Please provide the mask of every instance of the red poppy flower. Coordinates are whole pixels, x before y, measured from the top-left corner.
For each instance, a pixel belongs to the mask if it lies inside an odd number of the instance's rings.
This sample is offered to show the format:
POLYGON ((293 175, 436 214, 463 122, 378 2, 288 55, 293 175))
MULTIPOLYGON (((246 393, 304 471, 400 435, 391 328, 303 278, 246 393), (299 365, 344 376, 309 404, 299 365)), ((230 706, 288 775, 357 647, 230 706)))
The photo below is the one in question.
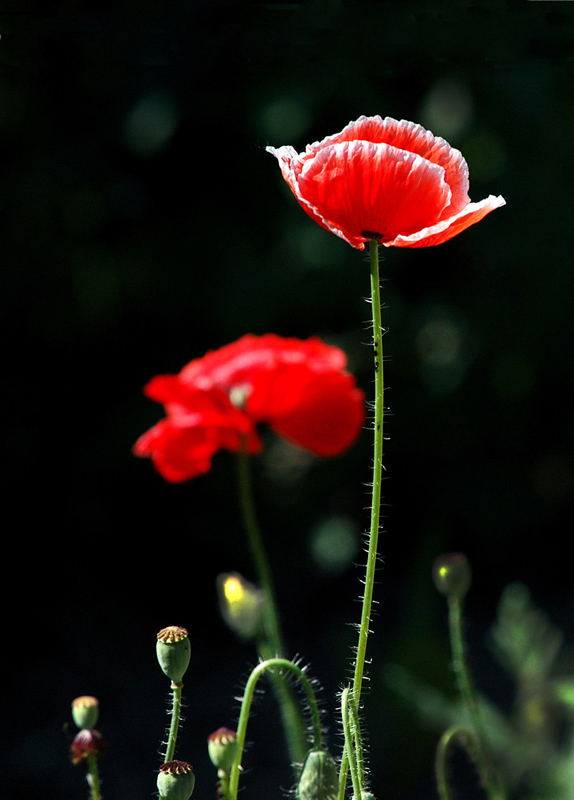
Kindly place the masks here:
POLYGON ((303 341, 269 334, 262 336, 246 335, 236 342, 190 362, 178 375, 157 376, 143 390, 148 397, 164 405, 167 416, 136 441, 134 452, 137 456, 151 457, 156 468, 165 479, 172 482, 185 481, 210 470, 213 455, 222 448, 237 452, 244 446, 251 455, 262 448, 256 428, 259 423, 266 423, 279 435, 319 456, 333 456, 342 452, 356 440, 364 419, 364 395, 356 386, 353 376, 345 370, 346 356, 339 348, 328 345, 316 337, 303 341))
POLYGON ((308 146, 303 154, 298 154, 293 147, 265 148, 278 159, 284 177, 304 210, 320 225, 359 249, 364 249, 366 240, 376 239, 385 246, 420 247, 443 243, 505 203, 504 198, 491 196, 478 203, 471 203, 468 194, 468 167, 461 153, 416 123, 388 118, 362 116, 357 121, 349 123, 341 132, 308 146))

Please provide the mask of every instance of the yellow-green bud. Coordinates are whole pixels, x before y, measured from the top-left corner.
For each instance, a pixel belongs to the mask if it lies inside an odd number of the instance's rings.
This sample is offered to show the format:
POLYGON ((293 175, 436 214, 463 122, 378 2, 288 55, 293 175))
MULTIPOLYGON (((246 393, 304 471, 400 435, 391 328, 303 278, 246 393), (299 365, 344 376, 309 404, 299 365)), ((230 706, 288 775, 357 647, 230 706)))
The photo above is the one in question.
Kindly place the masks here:
POLYGON ((94 696, 81 696, 76 698, 72 702, 72 713, 73 719, 78 728, 91 730, 96 727, 99 710, 99 701, 94 696))
POLYGON ((157 635, 157 641, 156 650, 158 661, 163 671, 171 680, 174 684, 180 684, 187 669, 190 663, 191 651, 187 630, 184 628, 176 626, 170 626, 161 630, 157 635))
POLYGON ((470 587, 472 578, 472 573, 470 565, 466 556, 460 553, 450 553, 438 557, 434 560, 433 567, 433 579, 436 587, 439 592, 448 598, 460 600, 464 599, 470 587))
POLYGON ((335 761, 327 751, 321 750, 311 750, 307 755, 301 773, 298 789, 298 796, 300 800, 335 800, 338 795, 339 781, 335 761))
POLYGON ((157 780, 157 786, 161 800, 189 800, 193 792, 195 783, 195 778, 192 767, 189 763, 177 760, 172 760, 161 765, 157 780))
POLYGON ((219 772, 229 773, 234 762, 237 752, 236 731, 223 727, 221 727, 208 737, 208 751, 210 759, 219 772))
POLYGON ((263 613, 264 595, 262 591, 245 579, 238 573, 227 573, 218 575, 217 584, 221 614, 228 627, 241 638, 249 640, 254 638, 261 633, 263 624, 263 613))

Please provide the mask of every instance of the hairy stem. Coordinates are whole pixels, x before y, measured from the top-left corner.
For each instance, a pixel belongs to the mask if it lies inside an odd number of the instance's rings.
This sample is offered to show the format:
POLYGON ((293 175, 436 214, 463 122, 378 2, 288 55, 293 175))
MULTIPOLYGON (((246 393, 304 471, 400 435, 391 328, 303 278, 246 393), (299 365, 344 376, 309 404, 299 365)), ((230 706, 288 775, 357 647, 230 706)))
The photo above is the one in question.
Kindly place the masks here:
MULTIPOLYGON (((383 354, 379 266, 379 246, 377 241, 370 240, 370 271, 373 341, 375 398, 374 413, 373 480, 372 484, 371 515, 367 561, 361 617, 352 688, 355 708, 358 715, 365 667, 367 644, 371 614, 379 537, 383 450, 384 383, 383 354)), ((345 745, 341 762, 339 792, 338 800, 343 800, 345 792, 350 755, 345 745)))
POLYGON ((176 683, 172 682, 171 686, 172 692, 172 699, 171 720, 166 751, 164 759, 166 763, 174 759, 178 731, 180 722, 181 710, 181 704, 183 683, 176 683))
POLYGON ((257 682, 265 672, 271 671, 277 674, 284 670, 288 670, 295 675, 305 692, 311 715, 311 720, 313 732, 313 749, 322 749, 322 734, 319 708, 312 685, 300 667, 293 662, 283 658, 272 658, 258 664, 252 671, 246 685, 241 707, 237 730, 237 752, 235 760, 230 772, 228 795, 230 800, 237 800, 239 778, 250 710, 257 682))
POLYGON ((381 314, 378 243, 372 239, 370 243, 371 269, 371 295, 372 309, 375 398, 374 419, 373 477, 372 490, 371 517, 366 573, 361 617, 353 683, 354 704, 359 707, 365 664, 367 643, 371 613, 378 544, 381 496, 383 445, 384 378, 381 314))

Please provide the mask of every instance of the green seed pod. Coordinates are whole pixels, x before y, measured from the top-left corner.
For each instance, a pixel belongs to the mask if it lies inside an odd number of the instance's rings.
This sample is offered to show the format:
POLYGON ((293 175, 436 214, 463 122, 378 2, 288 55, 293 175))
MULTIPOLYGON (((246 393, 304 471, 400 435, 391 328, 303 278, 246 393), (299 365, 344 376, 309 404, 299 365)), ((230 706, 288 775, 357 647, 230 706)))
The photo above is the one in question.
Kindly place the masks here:
POLYGON ((184 675, 190 663, 191 651, 187 630, 184 628, 176 626, 170 626, 161 630, 157 635, 157 641, 156 650, 158 661, 164 673, 171 679, 172 683, 181 684, 184 675))
POLYGON ((298 789, 298 800, 336 800, 338 793, 338 780, 337 769, 333 758, 327 751, 319 750, 311 750, 307 755, 301 773, 298 789))
POLYGON ((72 713, 73 719, 78 728, 90 730, 96 727, 99 710, 99 702, 94 696, 82 696, 75 698, 72 702, 72 713))
POLYGON ((244 578, 238 573, 226 573, 218 575, 217 586, 221 613, 224 620, 230 629, 242 639, 250 640, 255 638, 261 634, 263 627, 263 612, 264 596, 262 591, 244 578))
POLYGON ((208 737, 208 751, 210 759, 219 772, 229 773, 234 762, 237 752, 236 732, 222 726, 208 737))
POLYGON ((433 567, 433 580, 438 591, 446 597, 459 600, 463 600, 471 586, 472 574, 471 568, 466 556, 460 553, 450 553, 438 557, 434 560, 433 567))
POLYGON ((189 763, 177 760, 174 760, 161 765, 157 780, 157 786, 161 800, 189 800, 193 792, 195 783, 195 778, 192 767, 189 763))

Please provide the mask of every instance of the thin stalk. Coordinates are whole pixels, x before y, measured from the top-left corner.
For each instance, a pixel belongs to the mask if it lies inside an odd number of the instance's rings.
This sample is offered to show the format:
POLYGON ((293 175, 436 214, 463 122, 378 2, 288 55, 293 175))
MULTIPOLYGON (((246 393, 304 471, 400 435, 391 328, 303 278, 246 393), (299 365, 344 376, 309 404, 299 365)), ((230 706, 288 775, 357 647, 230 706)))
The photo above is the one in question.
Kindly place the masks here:
POLYGON ((370 240, 371 290, 375 391, 373 469, 371 517, 368 552, 361 618, 353 682, 353 695, 356 708, 359 709, 366 657, 367 643, 371 613, 376 565, 380 520, 381 489, 382 479, 384 391, 383 353, 381 315, 378 241, 370 240))
MULTIPOLYGON (((272 574, 257 519, 252 488, 249 457, 243 447, 238 456, 238 476, 240 504, 249 547, 253 558, 258 583, 264 594, 265 601, 263 607, 264 637, 257 643, 259 654, 265 661, 274 657, 285 658, 285 649, 281 630, 272 574)), ((307 751, 307 741, 305 729, 298 705, 289 685, 283 676, 275 676, 273 683, 281 711, 290 758, 292 763, 302 762, 307 751)))
POLYGON ((435 763, 435 771, 437 783, 437 787, 440 800, 453 800, 447 775, 448 767, 448 755, 452 745, 456 738, 462 739, 464 746, 468 740, 468 732, 460 726, 452 726, 444 732, 439 741, 436 752, 435 763))
POLYGON ((285 658, 272 658, 259 664, 252 671, 246 685, 241 707, 237 730, 237 754, 229 776, 229 787, 228 792, 229 800, 237 800, 238 787, 241 764, 246 737, 247 728, 251 706, 257 683, 261 676, 268 670, 287 670, 293 673, 299 681, 305 692, 310 710, 313 733, 313 749, 322 749, 323 746, 319 707, 311 683, 299 666, 285 658))
POLYGON ((87 756, 90 791, 90 800, 101 800, 102 798, 100 780, 96 756, 92 754, 87 756))
POLYGON ((364 768, 362 746, 360 735, 358 715, 356 713, 356 708, 349 689, 345 688, 342 693, 341 700, 341 711, 345 745, 345 750, 348 757, 354 796, 359 800, 362 796, 364 785, 364 768))
POLYGON ((283 657, 285 648, 281 631, 277 604, 272 573, 257 520, 253 495, 249 457, 244 448, 238 453, 238 470, 239 498, 245 529, 257 576, 257 580, 265 596, 264 613, 264 625, 269 644, 277 657, 283 657))
POLYGON ((178 683, 171 682, 172 696, 172 701, 171 720, 166 752, 164 759, 166 763, 174 759, 178 730, 179 730, 181 711, 181 706, 183 683, 178 683))
MULTIPOLYGON (((380 526, 380 513, 383 461, 384 371, 383 338, 380 292, 379 259, 378 241, 370 240, 370 275, 373 339, 375 400, 374 405, 374 420, 373 473, 371 507, 371 515, 368 551, 361 617, 353 681, 353 701, 358 714, 365 667, 367 644, 372 605, 380 526)), ((339 791, 338 800, 344 800, 349 764, 349 757, 345 746, 341 761, 339 791)))
POLYGON ((473 732, 472 741, 472 753, 485 790, 490 800, 504 800, 505 794, 494 775, 489 754, 477 697, 473 685, 467 660, 462 627, 462 600, 451 595, 448 599, 449 617, 449 631, 451 644, 453 665, 457 686, 465 708, 469 716, 473 732))

